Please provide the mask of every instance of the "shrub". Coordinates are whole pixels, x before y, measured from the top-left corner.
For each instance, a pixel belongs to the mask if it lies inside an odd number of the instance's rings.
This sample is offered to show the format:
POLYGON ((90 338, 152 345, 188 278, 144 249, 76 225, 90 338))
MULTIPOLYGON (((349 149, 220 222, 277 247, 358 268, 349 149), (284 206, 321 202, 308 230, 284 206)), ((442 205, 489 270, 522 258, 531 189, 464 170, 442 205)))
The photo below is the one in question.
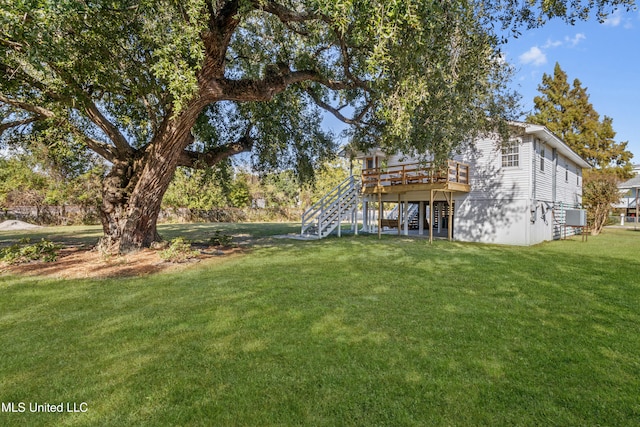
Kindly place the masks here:
POLYGON ((213 246, 229 246, 231 245, 233 241, 233 237, 229 235, 225 234, 222 234, 219 230, 215 230, 214 236, 209 239, 209 244, 213 246))
POLYGON ((24 238, 26 239, 21 239, 19 243, 10 246, 6 248, 0 249, 0 260, 9 264, 19 264, 37 260, 41 260, 45 262, 52 262, 57 260, 59 251, 63 246, 43 239, 39 242, 30 245, 30 238, 24 238))
POLYGON ((199 252, 191 248, 191 243, 183 237, 177 237, 171 241, 171 243, 168 248, 160 252, 160 256, 163 260, 171 262, 184 262, 190 259, 197 257, 199 254, 199 252))

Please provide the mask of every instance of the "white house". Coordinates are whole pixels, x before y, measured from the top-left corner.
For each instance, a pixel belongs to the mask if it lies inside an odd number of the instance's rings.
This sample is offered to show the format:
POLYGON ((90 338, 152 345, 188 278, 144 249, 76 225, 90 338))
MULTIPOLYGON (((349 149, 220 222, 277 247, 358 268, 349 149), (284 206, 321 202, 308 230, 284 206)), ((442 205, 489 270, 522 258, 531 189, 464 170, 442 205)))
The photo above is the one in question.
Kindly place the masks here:
POLYGON ((356 156, 362 163, 362 181, 343 182, 343 188, 308 211, 303 219, 303 234, 315 233, 321 238, 336 227, 329 214, 334 211, 352 215, 361 200, 363 231, 368 232, 381 232, 396 228, 399 234, 415 233, 461 241, 521 245, 530 245, 560 237, 565 232, 572 233, 574 228, 566 226, 565 215, 568 209, 579 208, 582 196, 582 169, 591 166, 544 126, 513 122, 513 138, 505 146, 496 138, 478 139, 460 154, 439 167, 431 162, 400 154, 389 156, 377 149, 356 156), (398 206, 390 216, 384 217, 385 207, 398 206), (330 213, 323 218, 316 215, 323 211, 330 213), (335 209, 328 207, 337 200, 335 209))
POLYGON ((618 209, 624 213, 626 217, 626 221, 631 221, 635 222, 640 210, 640 206, 638 206, 638 201, 640 198, 640 164, 633 166, 634 177, 620 184, 618 187, 621 191, 622 196, 620 202, 612 207, 618 209))

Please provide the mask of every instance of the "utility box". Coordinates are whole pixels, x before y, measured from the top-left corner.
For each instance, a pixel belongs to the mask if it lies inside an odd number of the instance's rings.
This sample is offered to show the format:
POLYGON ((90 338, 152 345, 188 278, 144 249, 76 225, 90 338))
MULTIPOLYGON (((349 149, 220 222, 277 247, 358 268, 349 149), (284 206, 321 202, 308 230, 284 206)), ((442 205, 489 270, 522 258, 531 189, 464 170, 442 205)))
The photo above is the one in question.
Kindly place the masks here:
POLYGON ((580 227, 585 227, 587 224, 587 214, 586 210, 582 209, 566 209, 565 212, 565 225, 569 226, 580 227))

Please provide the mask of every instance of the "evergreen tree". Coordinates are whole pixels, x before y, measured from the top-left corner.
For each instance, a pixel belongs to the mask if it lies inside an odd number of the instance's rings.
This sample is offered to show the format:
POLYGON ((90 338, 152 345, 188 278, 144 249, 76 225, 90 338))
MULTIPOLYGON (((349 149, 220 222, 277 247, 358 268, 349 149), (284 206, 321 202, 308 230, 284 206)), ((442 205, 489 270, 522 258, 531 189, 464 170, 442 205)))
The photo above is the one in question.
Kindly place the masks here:
POLYGON ((632 166, 630 162, 633 155, 626 149, 628 142, 616 143, 614 139, 616 134, 612 126, 612 118, 605 116, 602 120, 589 100, 587 90, 577 78, 573 82, 573 88, 569 84, 567 75, 556 62, 553 76, 544 74, 538 89, 542 95, 534 97, 535 113, 526 118, 528 122, 543 125, 565 141, 572 149, 598 170, 612 172, 622 179, 630 177, 632 166))

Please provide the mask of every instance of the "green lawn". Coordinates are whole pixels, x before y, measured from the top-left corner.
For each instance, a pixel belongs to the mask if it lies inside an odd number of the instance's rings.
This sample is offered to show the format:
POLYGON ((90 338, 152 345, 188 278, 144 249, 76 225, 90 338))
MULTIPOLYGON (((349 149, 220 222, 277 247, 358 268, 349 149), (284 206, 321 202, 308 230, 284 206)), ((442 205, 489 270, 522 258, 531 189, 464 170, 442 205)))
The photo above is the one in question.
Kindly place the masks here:
MULTIPOLYGON (((255 248, 251 253, 169 274, 118 280, 53 280, 0 276, 0 402, 26 402, 26 413, 0 413, 0 425, 173 425, 234 426, 304 425, 323 426, 426 425, 627 426, 640 423, 640 233, 626 230, 609 230, 585 243, 575 240, 551 242, 533 247, 508 247, 440 241, 384 236, 330 238, 312 242, 277 240, 255 248), (30 403, 86 403, 86 413, 28 413, 30 403)), ((290 231, 291 226, 227 225, 229 232, 265 235, 290 231)), ((165 233, 183 234, 207 232, 207 225, 166 228, 165 233)))

